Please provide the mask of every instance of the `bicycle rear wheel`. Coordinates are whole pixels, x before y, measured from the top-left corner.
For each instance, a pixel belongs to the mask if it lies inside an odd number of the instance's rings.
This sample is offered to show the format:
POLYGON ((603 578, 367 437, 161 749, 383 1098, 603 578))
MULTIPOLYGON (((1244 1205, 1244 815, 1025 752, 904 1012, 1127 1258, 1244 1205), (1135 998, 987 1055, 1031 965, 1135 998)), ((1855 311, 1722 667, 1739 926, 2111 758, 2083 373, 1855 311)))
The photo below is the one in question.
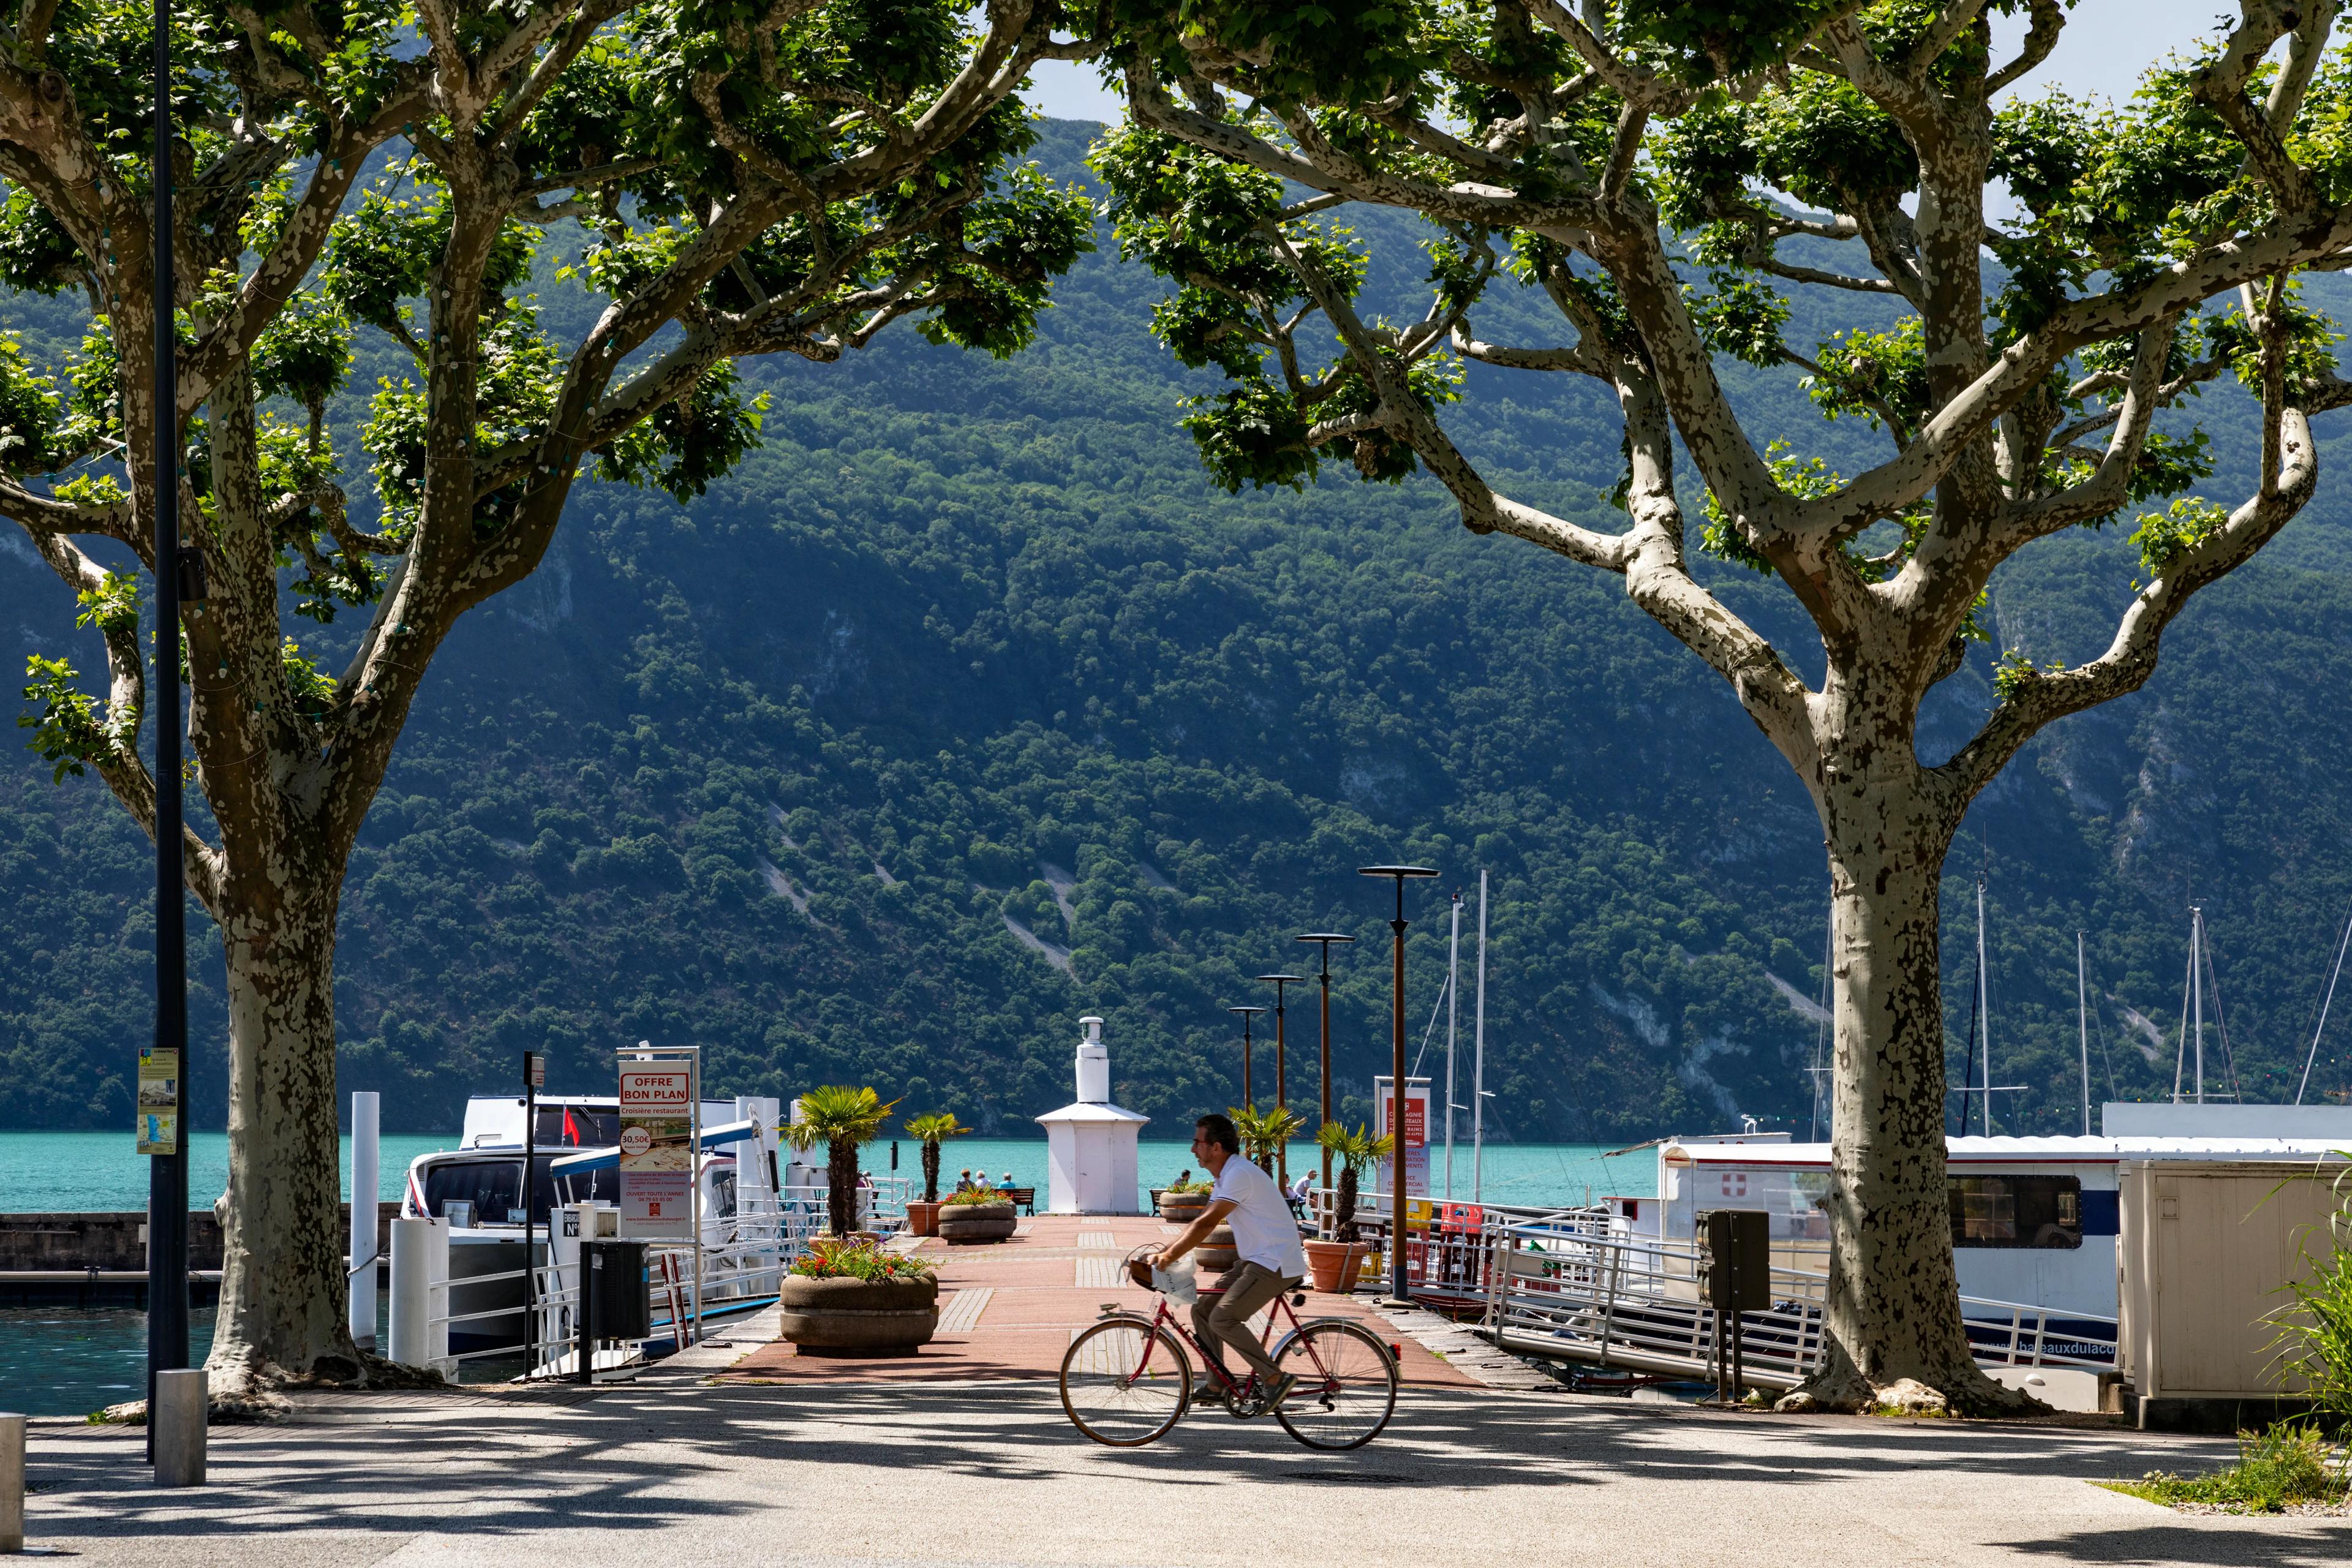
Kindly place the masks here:
POLYGON ((1276 1356, 1278 1369, 1297 1378, 1297 1386, 1275 1413, 1284 1428, 1305 1446, 1323 1450, 1346 1450, 1366 1444, 1384 1428, 1393 1414, 1399 1381, 1395 1364, 1385 1345, 1370 1331, 1352 1322, 1328 1320, 1310 1323, 1286 1341, 1276 1356))
POLYGON ((1179 1343, 1166 1330, 1142 1319, 1111 1318, 1090 1326, 1073 1342, 1061 1365, 1060 1392, 1066 1413, 1081 1432, 1097 1442, 1114 1447, 1140 1447, 1165 1434, 1187 1412, 1191 1395, 1191 1367, 1179 1343))

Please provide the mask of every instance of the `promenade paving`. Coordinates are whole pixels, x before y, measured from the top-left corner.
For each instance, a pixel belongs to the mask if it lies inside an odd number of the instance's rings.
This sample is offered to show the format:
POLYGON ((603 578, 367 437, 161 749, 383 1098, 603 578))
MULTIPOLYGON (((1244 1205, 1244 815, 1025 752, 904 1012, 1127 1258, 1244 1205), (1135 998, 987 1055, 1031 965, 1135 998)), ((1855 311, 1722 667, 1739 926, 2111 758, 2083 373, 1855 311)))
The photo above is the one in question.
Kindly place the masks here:
MULTIPOLYGON (((740 1324, 628 1384, 601 1388, 299 1396, 287 1422, 213 1431, 208 1487, 164 1492, 151 1486, 136 1432, 37 1421, 31 1430, 29 1538, 92 1563, 176 1568, 513 1563, 641 1566, 650 1562, 1047 1568, 1300 1563, 1422 1568, 1432 1563, 1882 1568, 1891 1564, 2243 1564, 2305 1568, 2352 1563, 2352 1519, 2188 1518, 2096 1487, 2093 1480, 2222 1463, 2231 1445, 2101 1426, 1785 1417, 1481 1386, 1448 1362, 1405 1390, 1392 1427, 1369 1448, 1339 1456, 1303 1449, 1273 1423, 1200 1413, 1151 1449, 1103 1449, 1075 1434, 1039 1362, 1071 1285, 1007 1283, 1003 1321, 993 1297, 938 1357, 850 1372, 763 1349, 760 1323, 740 1324)), ((1076 1266, 1049 1226, 1027 1244, 940 1260, 961 1281, 1076 1266)))
MULTIPOLYGON (((1118 1268, 1129 1250, 1175 1236, 1181 1228, 1152 1218, 1035 1216, 1006 1243, 950 1246, 932 1237, 912 1250, 934 1266, 940 1283, 942 1322, 932 1342, 910 1354, 868 1357, 801 1352, 782 1342, 755 1352, 725 1374, 730 1380, 766 1382, 844 1381, 1055 1380, 1070 1342, 1110 1303, 1149 1312, 1155 1298, 1127 1281, 1118 1268)), ((1401 1377, 1409 1386, 1472 1387, 1477 1381, 1388 1324, 1364 1298, 1310 1294, 1301 1316, 1345 1316, 1363 1321, 1399 1352, 1401 1377)))

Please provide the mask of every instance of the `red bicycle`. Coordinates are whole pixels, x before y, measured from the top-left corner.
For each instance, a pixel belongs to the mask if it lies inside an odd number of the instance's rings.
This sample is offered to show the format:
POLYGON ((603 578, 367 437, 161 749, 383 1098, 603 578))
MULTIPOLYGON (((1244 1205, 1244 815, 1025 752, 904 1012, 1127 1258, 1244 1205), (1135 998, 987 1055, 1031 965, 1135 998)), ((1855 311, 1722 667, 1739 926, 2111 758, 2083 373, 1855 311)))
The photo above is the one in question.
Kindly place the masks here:
MULTIPOLYGON (((1188 1347, 1209 1367, 1229 1415, 1245 1420, 1266 1413, 1255 1374, 1237 1382, 1188 1332, 1162 1295, 1150 1314, 1107 1303, 1100 1317, 1073 1341, 1060 1369, 1060 1391, 1066 1413, 1079 1430, 1096 1442, 1117 1447, 1143 1447, 1166 1434, 1192 1407, 1193 1381, 1188 1347)), ((1400 1379, 1395 1360, 1380 1338, 1349 1318, 1299 1319, 1295 1310, 1307 1300, 1304 1292, 1276 1297, 1268 1309, 1263 1340, 1270 1361, 1298 1381, 1273 1415, 1293 1437, 1313 1449, 1345 1450, 1361 1447, 1383 1430, 1393 1414, 1400 1379)), ((1147 1247, 1129 1258, 1129 1266, 1152 1250, 1147 1247)))

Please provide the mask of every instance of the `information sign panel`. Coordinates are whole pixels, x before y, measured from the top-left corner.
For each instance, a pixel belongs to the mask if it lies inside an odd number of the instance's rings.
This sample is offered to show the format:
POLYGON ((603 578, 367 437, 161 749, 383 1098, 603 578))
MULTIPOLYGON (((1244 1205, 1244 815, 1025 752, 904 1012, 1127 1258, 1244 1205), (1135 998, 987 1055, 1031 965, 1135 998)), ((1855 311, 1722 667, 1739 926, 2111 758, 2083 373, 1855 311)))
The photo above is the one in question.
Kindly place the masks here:
POLYGON ((139 1155, 171 1155, 178 1152, 180 1117, 180 1052, 149 1047, 142 1049, 138 1072, 136 1151, 139 1155))

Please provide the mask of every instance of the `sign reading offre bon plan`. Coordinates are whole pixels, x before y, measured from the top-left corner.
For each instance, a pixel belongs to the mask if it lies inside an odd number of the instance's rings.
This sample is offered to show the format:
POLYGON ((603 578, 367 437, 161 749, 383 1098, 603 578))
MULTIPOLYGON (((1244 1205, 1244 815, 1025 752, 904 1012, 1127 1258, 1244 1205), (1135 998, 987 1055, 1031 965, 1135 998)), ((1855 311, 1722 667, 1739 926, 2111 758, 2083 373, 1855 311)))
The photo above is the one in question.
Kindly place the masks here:
POLYGON ((692 1238, 691 1188, 694 1174, 693 1115, 695 1101, 694 1074, 690 1064, 623 1065, 619 1076, 621 1234, 635 1238, 692 1238))

